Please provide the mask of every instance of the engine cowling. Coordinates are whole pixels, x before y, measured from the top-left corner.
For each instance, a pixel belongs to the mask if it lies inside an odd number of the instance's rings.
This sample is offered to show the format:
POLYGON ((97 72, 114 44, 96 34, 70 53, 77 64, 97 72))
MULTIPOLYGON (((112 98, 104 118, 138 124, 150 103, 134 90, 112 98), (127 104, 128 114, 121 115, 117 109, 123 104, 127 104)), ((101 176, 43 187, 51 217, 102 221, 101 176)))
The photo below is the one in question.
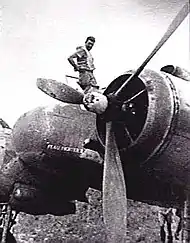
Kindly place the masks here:
MULTIPOLYGON (((123 102, 117 118, 114 122, 116 137, 122 160, 124 161, 124 166, 129 167, 125 163, 127 157, 128 163, 143 166, 147 169, 155 170, 163 175, 175 176, 177 180, 184 184, 188 177, 189 165, 188 160, 190 157, 190 150, 188 149, 190 145, 190 98, 188 91, 190 88, 190 83, 181 79, 170 76, 163 72, 158 73, 151 70, 144 70, 137 78, 126 85, 126 92, 124 92, 123 102)), ((108 95, 117 90, 135 71, 131 70, 115 79, 106 89, 105 94, 108 95)), ((105 135, 105 121, 103 116, 98 116, 97 121, 97 128, 100 141, 104 145, 105 135)))

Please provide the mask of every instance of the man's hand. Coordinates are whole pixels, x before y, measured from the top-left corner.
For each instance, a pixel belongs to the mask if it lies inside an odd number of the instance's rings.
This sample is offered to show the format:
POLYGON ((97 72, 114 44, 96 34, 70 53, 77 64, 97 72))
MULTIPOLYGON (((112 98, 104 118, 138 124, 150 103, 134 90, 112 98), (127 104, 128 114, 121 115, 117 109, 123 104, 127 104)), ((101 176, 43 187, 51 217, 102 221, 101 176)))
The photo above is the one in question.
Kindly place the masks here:
POLYGON ((74 71, 79 71, 79 67, 77 66, 75 66, 74 69, 74 71))
POLYGON ((79 71, 79 68, 77 64, 74 60, 76 57, 77 59, 76 53, 72 55, 68 58, 69 63, 73 66, 74 70, 75 71, 79 71))

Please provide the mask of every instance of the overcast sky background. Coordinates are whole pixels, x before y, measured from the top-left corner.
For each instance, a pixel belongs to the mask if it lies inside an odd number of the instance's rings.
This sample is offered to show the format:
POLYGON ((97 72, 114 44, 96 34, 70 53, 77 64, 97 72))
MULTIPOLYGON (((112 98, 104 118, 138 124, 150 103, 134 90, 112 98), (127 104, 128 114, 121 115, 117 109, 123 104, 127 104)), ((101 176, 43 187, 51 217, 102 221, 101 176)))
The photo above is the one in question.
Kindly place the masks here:
MULTIPOLYGON (((65 74, 78 76, 68 62, 67 57, 75 51, 76 46, 83 44, 87 36, 92 35, 96 37, 96 42, 94 47, 91 52, 95 60, 96 69, 95 74, 98 82, 102 87, 108 84, 115 78, 129 69, 138 67, 151 51, 160 39, 176 14, 181 8, 186 0, 89 0, 6 0, 0 0, 0 70, 0 116, 12 126, 18 117, 23 113, 40 105, 54 102, 52 98, 48 97, 36 88, 36 80, 38 77, 51 78, 60 81, 65 81, 65 74)), ((172 64, 181 66, 188 69, 190 68, 189 54, 189 33, 190 29, 188 16, 169 40, 152 60, 147 67, 156 70, 167 64, 172 64)))

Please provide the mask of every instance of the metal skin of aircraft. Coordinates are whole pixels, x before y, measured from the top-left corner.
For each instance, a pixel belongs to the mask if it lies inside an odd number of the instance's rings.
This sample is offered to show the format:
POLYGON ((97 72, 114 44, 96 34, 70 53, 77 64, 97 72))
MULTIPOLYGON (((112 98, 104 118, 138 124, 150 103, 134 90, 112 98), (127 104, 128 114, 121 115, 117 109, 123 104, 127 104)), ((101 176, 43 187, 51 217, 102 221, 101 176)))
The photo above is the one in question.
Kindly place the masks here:
POLYGON ((44 214, 63 215, 75 212, 74 200, 86 201, 85 193, 89 187, 103 191, 103 213, 108 232, 108 242, 125 242, 127 206, 127 198, 165 207, 185 207, 184 232, 184 242, 190 242, 190 222, 189 218, 190 212, 190 183, 189 179, 190 171, 189 159, 190 155, 190 99, 188 91, 190 87, 190 73, 182 68, 169 65, 161 68, 160 73, 144 68, 147 64, 189 13, 188 2, 176 17, 166 33, 152 52, 138 69, 128 71, 112 81, 103 94, 95 90, 85 95, 64 84, 52 80, 38 79, 37 86, 49 95, 70 105, 56 105, 52 107, 39 107, 22 115, 13 127, 12 139, 7 147, 3 162, 0 169, 0 201, 4 207, 2 235, 1 243, 9 242, 10 229, 14 222, 15 216, 11 211, 33 214, 44 214), (79 104, 83 104, 89 111, 81 109, 79 104), (6 154, 11 155, 7 159, 6 154), (10 154, 9 151, 16 151, 10 154))
MULTIPOLYGON (((95 188, 101 191, 102 161, 98 152, 83 148, 84 140, 93 132, 95 125, 95 114, 89 112, 81 109, 79 105, 68 105, 64 106, 56 105, 51 110, 47 107, 39 107, 21 116, 13 128, 12 132, 7 139, 7 145, 5 149, 3 162, 0 169, 0 197, 1 207, 3 208, 2 213, 8 212, 8 206, 13 210, 17 212, 23 212, 35 215, 51 214, 56 215, 65 215, 75 213, 75 200, 87 202, 85 194, 89 187, 95 188)), ((14 223, 15 213, 10 213, 9 220, 10 228, 14 223)), ((2 226, 5 228, 6 220, 8 219, 3 218, 2 226)), ((9 232, 8 238, 12 236, 9 232)))

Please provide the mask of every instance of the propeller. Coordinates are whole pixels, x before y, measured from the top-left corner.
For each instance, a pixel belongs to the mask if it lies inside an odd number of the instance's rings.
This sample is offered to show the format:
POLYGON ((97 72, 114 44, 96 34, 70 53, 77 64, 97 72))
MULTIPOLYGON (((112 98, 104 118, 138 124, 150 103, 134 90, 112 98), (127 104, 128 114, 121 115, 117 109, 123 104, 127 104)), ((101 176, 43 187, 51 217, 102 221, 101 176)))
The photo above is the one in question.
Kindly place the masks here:
POLYGON ((57 82, 56 80, 38 78, 36 83, 38 88, 45 93, 53 98, 54 98, 63 102, 67 103, 78 104, 82 104, 84 95, 80 92, 69 86, 61 82, 57 82))
POLYGON ((188 14, 190 10, 189 5, 189 1, 186 2, 186 3, 178 13, 171 23, 163 36, 155 47, 149 55, 139 67, 133 75, 127 80, 123 84, 114 94, 115 98, 120 99, 120 98, 125 91, 125 88, 128 82, 138 77, 145 67, 153 57, 164 44, 170 37, 175 31, 185 18, 188 14))
MULTIPOLYGON (((125 238, 127 225, 127 204, 126 185, 122 165, 114 133, 114 121, 106 121, 106 130, 105 153, 104 164, 103 187, 103 204, 104 220, 109 231, 110 242, 125 242, 125 238)), ((127 84, 131 81, 138 77, 148 63, 174 32, 182 22, 188 14, 190 10, 188 1, 179 12, 169 26, 167 30, 161 39, 149 55, 139 67, 134 74, 129 77, 118 90, 117 90, 108 97, 110 101, 111 106, 116 105, 118 101, 120 102, 124 101, 124 97, 126 90, 127 84)), ((111 109, 111 107, 108 108, 111 109)))
MULTIPOLYGON (((169 38, 174 32, 177 28, 182 22, 189 12, 188 1, 176 16, 168 28, 166 32, 150 54, 139 67, 134 74, 129 77, 123 84, 120 88, 113 93, 107 95, 108 97, 108 107, 104 107, 104 111, 108 110, 109 116, 106 122, 106 128, 105 151, 104 163, 103 184, 103 209, 104 221, 108 230, 109 234, 109 242, 125 242, 126 231, 127 225, 127 203, 126 184, 121 161, 119 152, 115 136, 114 121, 114 117, 117 112, 115 108, 124 102, 126 103, 140 95, 145 91, 143 90, 126 101, 125 96, 127 85, 130 81, 131 82, 138 77, 145 67, 157 52, 169 38)), ((95 111, 96 105, 94 105, 94 112, 99 113, 95 111)), ((130 134, 128 134, 130 140, 130 134)), ((85 105, 88 107, 88 104, 85 105)))
MULTIPOLYGON (((126 184, 122 165, 116 139, 115 118, 114 118, 123 103, 131 100, 125 100, 125 93, 127 88, 127 84, 137 78, 151 59, 169 38, 185 18, 189 12, 188 1, 176 16, 163 36, 151 53, 133 74, 122 84, 120 88, 113 93, 105 95, 95 92, 87 93, 85 96, 79 92, 64 84, 48 80, 38 80, 37 84, 40 89, 51 96, 62 101, 69 103, 79 104, 83 103, 87 109, 95 113, 104 117, 106 125, 106 131, 104 163, 103 182, 103 209, 104 221, 108 230, 109 242, 125 242, 127 223, 127 205, 126 184)), ((142 93, 132 97, 134 99, 142 93)), ((129 138, 130 140, 130 134, 128 134, 129 138)))
POLYGON ((126 229, 127 223, 127 199, 125 181, 122 165, 120 158, 119 151, 116 142, 115 134, 114 129, 114 125, 112 121, 108 121, 106 124, 106 129, 105 152, 104 162, 103 183, 103 213, 104 221, 108 231, 109 242, 125 242, 126 229))

